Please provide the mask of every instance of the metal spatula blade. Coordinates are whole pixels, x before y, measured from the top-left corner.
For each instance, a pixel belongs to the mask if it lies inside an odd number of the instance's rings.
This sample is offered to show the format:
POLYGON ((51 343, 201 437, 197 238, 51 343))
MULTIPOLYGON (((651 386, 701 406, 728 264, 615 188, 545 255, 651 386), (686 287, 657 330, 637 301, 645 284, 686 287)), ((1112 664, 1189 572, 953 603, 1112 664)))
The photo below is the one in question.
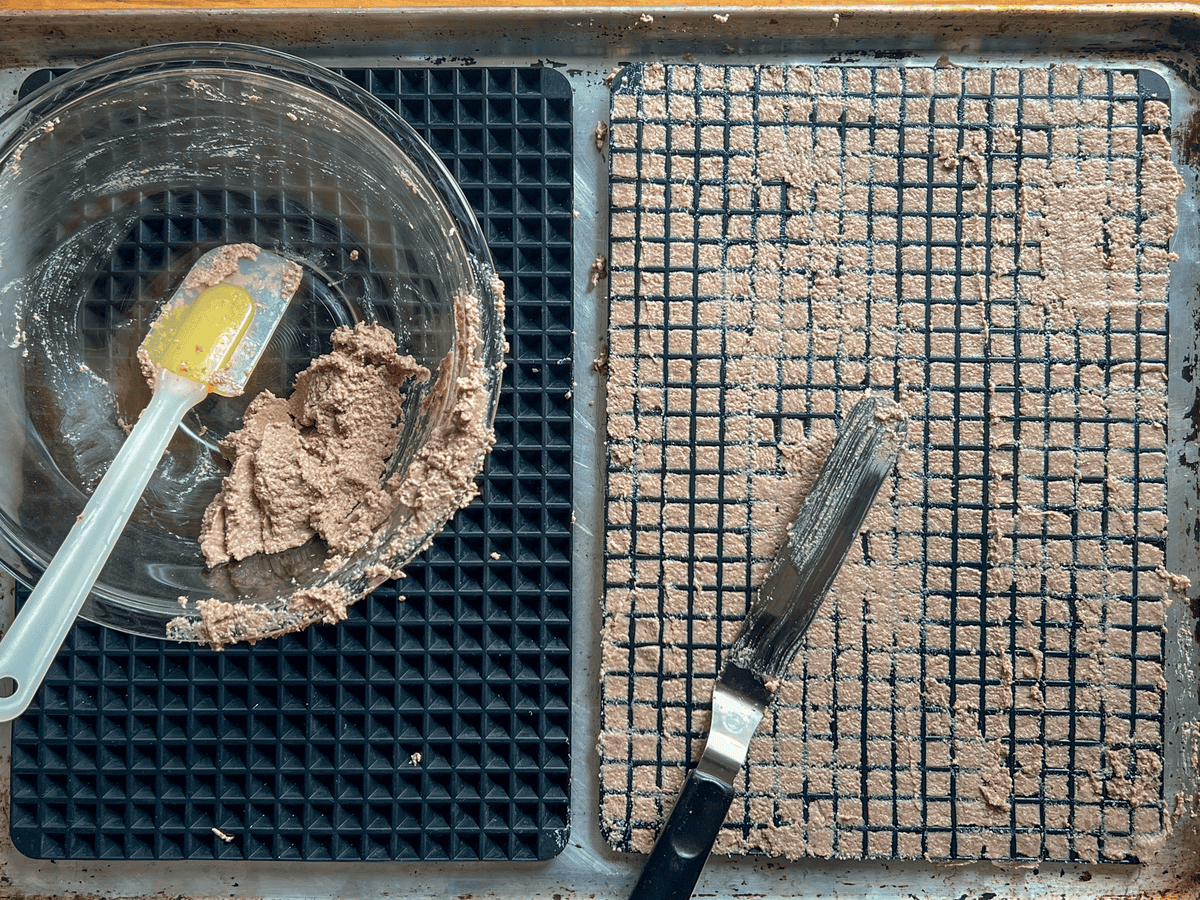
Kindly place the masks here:
POLYGON ((633 900, 683 900, 690 897, 732 802, 738 773, 746 761, 750 740, 773 696, 766 684, 785 675, 822 600, 836 576, 885 480, 894 468, 906 433, 906 419, 897 405, 886 399, 869 397, 859 401, 851 411, 766 578, 752 602, 740 632, 726 654, 714 688, 710 731, 698 765, 688 776, 631 896, 633 900))

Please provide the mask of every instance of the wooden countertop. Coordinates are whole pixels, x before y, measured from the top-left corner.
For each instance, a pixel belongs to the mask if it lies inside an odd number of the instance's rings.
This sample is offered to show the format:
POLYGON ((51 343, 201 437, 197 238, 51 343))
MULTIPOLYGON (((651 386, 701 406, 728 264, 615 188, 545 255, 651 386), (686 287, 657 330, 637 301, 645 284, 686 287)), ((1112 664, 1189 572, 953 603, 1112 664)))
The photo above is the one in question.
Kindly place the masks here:
MULTIPOLYGON (((286 9, 298 11, 322 11, 339 10, 348 12, 389 9, 404 10, 442 8, 466 9, 480 5, 477 0, 440 0, 435 5, 427 0, 368 0, 349 4, 341 0, 255 0, 251 4, 240 0, 109 0, 0 0, 0 13, 13 12, 139 10, 240 10, 244 11, 286 9)), ((901 7, 909 9, 916 5, 948 9, 974 9, 1027 11, 1033 9, 1061 12, 1086 8, 1114 7, 1112 0, 1077 0, 1071 3, 1046 3, 1039 0, 985 0, 971 3, 952 0, 914 4, 911 0, 872 0, 871 7, 901 7)), ((628 5, 628 9, 649 14, 681 7, 724 8, 731 10, 771 7, 800 9, 832 6, 825 0, 757 0, 753 3, 698 4, 693 0, 657 0, 653 3, 628 5)), ((504 0, 487 7, 566 9, 577 8, 595 9, 597 5, 566 0, 504 0)), ((1177 13, 1196 6, 1190 3, 1162 3, 1157 0, 1127 0, 1119 6, 1153 7, 1177 13)), ((856 3, 845 4, 845 12, 852 12, 856 3)))

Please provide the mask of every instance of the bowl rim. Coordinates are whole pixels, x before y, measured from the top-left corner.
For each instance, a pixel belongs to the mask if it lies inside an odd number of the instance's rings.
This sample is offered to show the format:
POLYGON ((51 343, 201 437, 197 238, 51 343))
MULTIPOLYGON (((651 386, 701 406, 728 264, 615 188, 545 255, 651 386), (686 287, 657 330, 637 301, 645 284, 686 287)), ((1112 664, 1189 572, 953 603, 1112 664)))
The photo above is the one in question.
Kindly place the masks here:
POLYGON ((205 67, 258 73, 278 77, 281 73, 347 106, 350 112, 360 115, 397 145, 439 192, 456 224, 469 255, 491 258, 486 241, 462 188, 412 126, 379 99, 350 80, 321 65, 281 51, 233 42, 180 42, 143 47, 117 53, 78 67, 40 86, 0 116, 0 162, 31 132, 49 118, 52 111, 91 91, 139 75, 173 72, 205 67))
MULTIPOLYGON (((92 92, 138 77, 185 72, 244 72, 292 80, 336 102, 401 151, 413 168, 431 187, 457 231, 474 284, 464 286, 479 302, 479 340, 489 427, 499 407, 501 375, 506 344, 503 319, 503 289, 482 229, 459 183, 415 129, 387 105, 354 82, 318 64, 290 54, 257 46, 224 41, 166 43, 119 52, 80 66, 41 85, 0 116, 0 170, 10 155, 61 109, 92 92)), ((166 624, 183 610, 170 614, 134 608, 133 598, 127 592, 107 588, 97 583, 80 617, 128 633, 159 639, 171 639, 166 624)), ((0 559, 0 565, 29 588, 37 582, 44 567, 5 534, 0 539, 16 560, 0 559)), ((450 507, 435 525, 399 557, 391 561, 393 569, 410 561, 458 510, 450 507)), ((359 574, 352 583, 365 588, 358 597, 377 586, 359 574)), ((317 586, 337 582, 335 571, 317 580, 317 586)), ((459 345, 456 336, 455 352, 473 352, 459 345)), ((485 450, 475 464, 481 467, 485 450)))

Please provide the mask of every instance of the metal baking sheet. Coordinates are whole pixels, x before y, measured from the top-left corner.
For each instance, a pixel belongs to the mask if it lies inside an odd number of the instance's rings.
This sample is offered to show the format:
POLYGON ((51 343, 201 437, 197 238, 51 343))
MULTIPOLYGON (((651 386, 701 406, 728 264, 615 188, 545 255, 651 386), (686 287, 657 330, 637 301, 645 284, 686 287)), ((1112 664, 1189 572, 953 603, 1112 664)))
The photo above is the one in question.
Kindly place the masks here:
MULTIPOLYGON (((1185 448, 1196 390, 1181 374, 1196 356, 1195 321, 1187 304, 1196 294, 1198 253, 1195 214, 1197 148, 1195 36, 1200 35, 1200 9, 1192 6, 1147 10, 1132 5, 1100 9, 958 10, 916 6, 893 10, 839 6, 745 11, 716 8, 420 11, 240 12, 132 11, 106 15, 111 32, 100 33, 93 14, 42 13, 0 17, 0 97, 12 98, 19 83, 35 68, 76 64, 147 41, 231 38, 290 51, 330 66, 405 65, 552 65, 567 75, 574 93, 576 295, 574 353, 576 359, 574 472, 575 530, 571 834, 563 853, 546 863, 320 863, 281 866, 269 863, 40 863, 2 847, 4 879, 26 895, 231 895, 239 897, 615 897, 627 894, 643 857, 609 850, 599 827, 598 772, 600 615, 603 514, 603 379, 586 364, 601 355, 606 326, 604 285, 588 286, 588 268, 608 247, 606 159, 593 150, 595 125, 609 116, 609 72, 627 63, 660 60, 797 64, 883 58, 920 65, 1098 64, 1156 71, 1171 91, 1173 141, 1186 184, 1174 248, 1181 258, 1172 272, 1172 303, 1169 362, 1170 536, 1166 549, 1168 569, 1194 576, 1200 568, 1188 529, 1198 502, 1194 454, 1185 448)), ((713 858, 698 889, 706 896, 1047 896, 1094 897, 1173 888, 1200 871, 1200 834, 1187 816, 1178 820, 1164 850, 1149 865, 1057 864, 999 868, 988 862, 956 866, 876 861, 783 863, 759 857, 713 858)), ((1167 622, 1164 795, 1188 811, 1196 798, 1197 694, 1195 619, 1185 604, 1175 603, 1167 622)))

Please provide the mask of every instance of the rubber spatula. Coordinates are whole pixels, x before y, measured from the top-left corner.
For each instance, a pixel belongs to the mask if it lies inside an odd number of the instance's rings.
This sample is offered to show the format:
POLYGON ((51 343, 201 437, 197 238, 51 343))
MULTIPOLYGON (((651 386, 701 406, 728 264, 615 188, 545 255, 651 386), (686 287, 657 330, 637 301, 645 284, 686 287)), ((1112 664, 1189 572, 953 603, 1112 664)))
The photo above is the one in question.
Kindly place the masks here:
POLYGON ((241 393, 300 282, 301 270, 295 263, 251 245, 231 245, 203 254, 157 317, 142 345, 156 373, 152 398, 0 644, 0 677, 15 681, 14 693, 0 700, 0 721, 12 720, 26 710, 90 592, 185 413, 211 392, 233 397, 241 393))

